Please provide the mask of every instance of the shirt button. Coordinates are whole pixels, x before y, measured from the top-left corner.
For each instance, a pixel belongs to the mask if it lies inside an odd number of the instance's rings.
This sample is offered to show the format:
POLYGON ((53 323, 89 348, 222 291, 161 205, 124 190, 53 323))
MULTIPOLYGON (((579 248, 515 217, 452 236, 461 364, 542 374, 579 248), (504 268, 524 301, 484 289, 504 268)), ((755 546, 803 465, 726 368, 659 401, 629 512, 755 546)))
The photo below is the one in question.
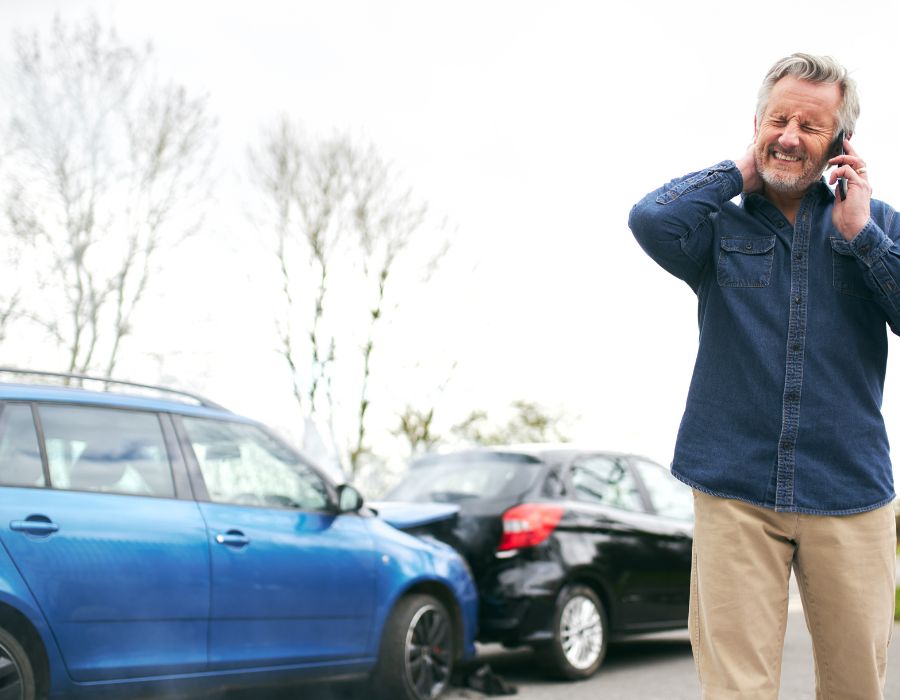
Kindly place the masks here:
POLYGON ((752 251, 753 247, 751 243, 747 243, 744 248, 748 251, 752 251))
POLYGON ((796 402, 798 399, 798 395, 797 393, 792 391, 793 392, 789 392, 786 396, 786 400, 791 403, 796 402))
POLYGON ((794 299, 794 303, 796 304, 800 304, 802 300, 800 296, 796 296, 794 299))
POLYGON ((780 221, 776 224, 779 229, 784 227, 785 225, 784 221, 780 221))
POLYGON ((794 259, 799 260, 801 260, 803 256, 802 253, 795 253, 794 255, 794 259))
POLYGON ((799 343, 795 343, 791 345, 791 350, 794 352, 798 352, 801 350, 801 346, 799 343))
POLYGON ((864 245, 860 247, 860 252, 864 255, 868 253, 869 251, 869 247, 868 245, 864 245))
POLYGON ((781 443, 781 446, 782 450, 790 451, 793 447, 793 443, 789 441, 786 441, 781 443))

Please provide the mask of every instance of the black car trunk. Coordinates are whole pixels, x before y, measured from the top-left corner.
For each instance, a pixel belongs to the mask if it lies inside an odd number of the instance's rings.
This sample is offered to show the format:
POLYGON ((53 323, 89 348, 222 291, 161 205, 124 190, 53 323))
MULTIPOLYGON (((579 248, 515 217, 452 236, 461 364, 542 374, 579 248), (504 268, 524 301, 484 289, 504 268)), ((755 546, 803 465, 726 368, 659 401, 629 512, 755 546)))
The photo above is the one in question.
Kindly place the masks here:
POLYGON ((492 565, 503 533, 503 514, 510 508, 520 503, 544 470, 544 464, 526 455, 497 453, 486 455, 482 452, 477 454, 457 453, 451 458, 433 457, 412 466, 406 479, 388 495, 387 499, 417 502, 429 501, 456 504, 460 510, 454 519, 431 523, 414 529, 418 533, 427 533, 457 549, 468 560, 476 580, 492 565))

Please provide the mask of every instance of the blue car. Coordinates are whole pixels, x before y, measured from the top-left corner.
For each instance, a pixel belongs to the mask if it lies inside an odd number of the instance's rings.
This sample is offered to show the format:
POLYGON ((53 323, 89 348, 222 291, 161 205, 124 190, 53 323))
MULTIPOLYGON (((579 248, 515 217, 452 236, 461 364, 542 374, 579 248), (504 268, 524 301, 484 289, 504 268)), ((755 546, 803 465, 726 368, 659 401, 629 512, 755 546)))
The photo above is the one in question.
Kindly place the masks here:
MULTIPOLYGON (((45 380, 38 384, 0 382, 0 699, 137 697, 158 692, 199 694, 214 689, 283 684, 336 677, 370 676, 373 695, 392 700, 437 698, 448 683, 455 661, 474 655, 478 597, 466 564, 452 548, 435 540, 404 533, 364 506, 359 492, 349 485, 335 486, 324 474, 259 424, 191 395, 150 396, 138 385, 124 383, 126 392, 114 392, 109 382, 99 391, 59 387, 45 380)), ((449 516, 422 508, 421 522, 449 516)), ((418 517, 407 511, 403 525, 415 529, 418 517)))

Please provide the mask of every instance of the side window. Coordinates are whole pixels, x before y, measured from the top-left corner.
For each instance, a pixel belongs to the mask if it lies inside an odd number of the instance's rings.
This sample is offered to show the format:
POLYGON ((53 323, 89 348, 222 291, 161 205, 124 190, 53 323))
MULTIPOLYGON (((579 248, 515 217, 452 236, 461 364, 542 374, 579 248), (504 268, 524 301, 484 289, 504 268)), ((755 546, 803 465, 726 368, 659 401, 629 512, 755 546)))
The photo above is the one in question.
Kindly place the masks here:
POLYGON ((13 403, 0 407, 0 485, 10 486, 41 487, 46 486, 38 441, 30 405, 13 403))
POLYGON ((657 464, 641 460, 636 458, 633 462, 650 496, 651 501, 657 514, 675 519, 689 521, 693 521, 693 497, 690 487, 677 480, 668 470, 657 464))
POLYGON ((136 411, 78 406, 41 405, 38 409, 44 435, 52 487, 57 489, 168 497, 174 496, 173 479, 159 419, 155 414, 136 411))
POLYGON ((183 417, 182 420, 196 457, 211 501, 221 503, 292 508, 306 510, 323 510, 329 503, 328 491, 322 478, 293 452, 256 426, 216 420, 183 417))
POLYGON ((636 482, 630 471, 618 460, 608 457, 597 455, 578 459, 572 466, 571 477, 576 499, 584 501, 598 503, 634 512, 644 512, 645 510, 636 482))

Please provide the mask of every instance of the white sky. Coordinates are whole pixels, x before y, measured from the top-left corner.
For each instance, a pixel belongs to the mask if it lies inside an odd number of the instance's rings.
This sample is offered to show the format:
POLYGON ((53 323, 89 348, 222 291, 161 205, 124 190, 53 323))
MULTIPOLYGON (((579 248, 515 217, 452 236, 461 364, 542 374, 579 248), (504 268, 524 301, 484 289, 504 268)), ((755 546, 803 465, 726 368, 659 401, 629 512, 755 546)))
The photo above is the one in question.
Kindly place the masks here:
MULTIPOLYGON (((497 408, 521 397, 579 417, 573 437, 612 449, 637 451, 668 465, 692 368, 697 336, 695 299, 686 285, 670 277, 645 257, 627 229, 628 210, 639 197, 668 179, 742 153, 750 141, 757 86, 773 60, 795 51, 832 54, 852 70, 861 88, 862 111, 854 144, 867 161, 876 196, 900 207, 900 176, 893 162, 900 148, 896 3, 766 0, 745 6, 714 0, 687 3, 527 1, 323 0, 316 2, 200 0, 2 0, 0 28, 47 28, 54 13, 80 20, 91 9, 130 43, 153 42, 162 70, 196 92, 208 92, 219 123, 221 186, 211 226, 217 231, 218 251, 198 250, 172 273, 170 294, 160 296, 153 339, 143 337, 142 346, 165 355, 164 372, 240 412, 283 427, 290 394, 286 374, 273 353, 265 299, 258 294, 258 274, 244 248, 246 201, 254 195, 242 181, 247 148, 281 112, 295 117, 314 135, 349 129, 372 141, 454 231, 452 252, 428 292, 405 301, 392 330, 403 341, 381 356, 379 395, 421 404, 438 401, 445 425, 458 421, 473 407, 497 408), (192 278, 187 304, 176 273, 192 278), (457 362, 442 396, 435 391, 457 362)), ((900 369, 891 357, 885 406, 889 432, 900 446, 900 369)))

